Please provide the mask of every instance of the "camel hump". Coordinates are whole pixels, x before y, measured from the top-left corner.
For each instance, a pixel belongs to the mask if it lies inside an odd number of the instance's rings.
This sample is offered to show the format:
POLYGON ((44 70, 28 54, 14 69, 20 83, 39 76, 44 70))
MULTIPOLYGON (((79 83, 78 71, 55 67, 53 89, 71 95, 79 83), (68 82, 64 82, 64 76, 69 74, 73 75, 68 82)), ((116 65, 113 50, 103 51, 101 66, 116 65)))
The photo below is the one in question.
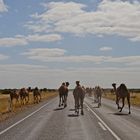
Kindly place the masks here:
POLYGON ((126 85, 122 83, 120 86, 120 89, 123 90, 127 91, 127 89, 126 85))
POLYGON ((129 93, 127 88, 125 84, 122 83, 119 88, 120 93, 125 96, 127 96, 129 93))

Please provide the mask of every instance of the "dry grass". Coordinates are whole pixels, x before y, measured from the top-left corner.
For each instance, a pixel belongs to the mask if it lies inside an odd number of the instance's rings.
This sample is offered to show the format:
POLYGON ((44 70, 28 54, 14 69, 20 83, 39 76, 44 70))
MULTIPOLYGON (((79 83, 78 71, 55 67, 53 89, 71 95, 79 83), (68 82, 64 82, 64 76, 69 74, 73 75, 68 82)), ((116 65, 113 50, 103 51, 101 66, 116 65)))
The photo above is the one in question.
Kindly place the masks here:
MULTIPOLYGON (((9 99, 9 95, 6 95, 0 94, 0 114, 4 114, 8 112, 9 110, 9 104, 10 106, 9 99)), ((45 100, 53 97, 58 95, 58 93, 56 92, 43 92, 41 93, 42 99, 43 100, 45 100)), ((13 111, 15 112, 20 108, 22 108, 20 101, 19 100, 19 104, 18 102, 17 104, 15 99, 13 102, 13 111)), ((23 106, 27 106, 33 104, 34 104, 33 95, 34 94, 30 93, 30 99, 28 104, 26 105, 23 106)))
POLYGON ((140 93, 131 93, 131 104, 135 105, 140 106, 140 93))
MULTIPOLYGON (((135 105, 140 107, 140 93, 136 93, 132 92, 134 93, 130 93, 130 100, 132 105, 135 105)), ((115 100, 116 98, 115 94, 113 94, 109 92, 105 94, 104 93, 103 97, 108 99, 115 100)))

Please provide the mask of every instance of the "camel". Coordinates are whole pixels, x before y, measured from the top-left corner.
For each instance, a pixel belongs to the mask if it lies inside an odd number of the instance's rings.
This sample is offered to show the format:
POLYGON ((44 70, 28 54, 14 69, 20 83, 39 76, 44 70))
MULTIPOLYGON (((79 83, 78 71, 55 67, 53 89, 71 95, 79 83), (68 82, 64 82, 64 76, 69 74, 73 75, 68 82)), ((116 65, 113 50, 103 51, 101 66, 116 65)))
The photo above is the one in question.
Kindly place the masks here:
POLYGON ((65 89, 65 83, 61 83, 63 84, 59 87, 58 92, 59 90, 59 108, 61 105, 62 107, 64 103, 64 99, 65 89))
POLYGON ((59 107, 64 105, 64 109, 67 105, 67 101, 68 91, 69 82, 65 82, 67 83, 62 83, 62 84, 58 90, 59 92, 59 107))
POLYGON ((41 100, 41 94, 39 89, 37 88, 39 87, 35 87, 35 89, 33 91, 34 103, 39 103, 41 100))
POLYGON ((100 86, 96 86, 94 90, 94 94, 97 104, 98 102, 98 107, 102 106, 101 105, 101 99, 103 91, 100 86))
POLYGON ((69 82, 67 82, 65 83, 65 87, 64 91, 65 89, 64 94, 64 107, 67 107, 67 103, 68 91, 69 82))
POLYGON ((10 97, 9 103, 10 103, 9 109, 10 111, 13 110, 13 100, 16 99, 16 104, 19 103, 19 93, 17 89, 14 89, 9 91, 10 97))
POLYGON ((12 103, 14 98, 15 100, 16 98, 16 102, 19 102, 18 98, 19 100, 19 95, 18 90, 14 89, 12 90, 10 90, 10 99, 12 103))
POLYGON ((121 83, 123 84, 119 84, 121 85, 117 88, 116 87, 116 83, 113 83, 112 85, 114 89, 116 96, 116 103, 118 107, 118 109, 120 109, 119 113, 120 112, 121 112, 124 106, 125 102, 125 98, 127 98, 128 105, 129 109, 129 114, 131 114, 130 107, 130 93, 129 93, 127 88, 125 84, 121 83), (122 99, 122 107, 119 106, 119 100, 122 99))
POLYGON ((24 100, 26 104, 27 103, 29 102, 29 94, 28 90, 24 89, 26 88, 21 88, 19 92, 20 97, 21 101, 21 104, 24 104, 24 100), (27 96, 27 100, 26 98, 27 96))
POLYGON ((74 99, 75 103, 75 114, 76 112, 78 116, 79 114, 79 110, 81 105, 81 115, 84 115, 83 108, 83 104, 86 91, 84 87, 81 87, 80 82, 81 81, 76 81, 76 86, 73 92, 74 99))

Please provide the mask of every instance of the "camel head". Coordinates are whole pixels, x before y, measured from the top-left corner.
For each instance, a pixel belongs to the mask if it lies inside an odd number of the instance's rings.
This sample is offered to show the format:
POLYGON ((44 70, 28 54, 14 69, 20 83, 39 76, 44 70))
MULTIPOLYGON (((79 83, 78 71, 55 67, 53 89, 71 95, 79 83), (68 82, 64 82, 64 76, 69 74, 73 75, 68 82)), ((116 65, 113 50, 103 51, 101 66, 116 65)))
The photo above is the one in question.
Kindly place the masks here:
POLYGON ((116 83, 113 83, 112 85, 115 91, 116 91, 116 83))

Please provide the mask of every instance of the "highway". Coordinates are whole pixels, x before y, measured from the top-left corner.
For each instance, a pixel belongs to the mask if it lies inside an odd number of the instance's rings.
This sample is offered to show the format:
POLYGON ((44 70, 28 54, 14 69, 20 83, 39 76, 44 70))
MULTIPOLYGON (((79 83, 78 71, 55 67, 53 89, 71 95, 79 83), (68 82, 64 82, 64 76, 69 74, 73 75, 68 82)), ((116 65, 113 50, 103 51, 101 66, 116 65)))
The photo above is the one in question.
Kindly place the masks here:
POLYGON ((74 108, 74 102, 73 95, 69 91, 68 101, 68 105, 66 108, 62 108, 58 107, 58 97, 57 97, 46 102, 44 101, 37 105, 31 108, 26 111, 19 114, 1 123, 0 124, 0 140, 140 140, 140 108, 132 107, 132 113, 128 116, 128 109, 126 105, 122 113, 119 113, 116 106, 114 101, 112 101, 105 99, 102 100, 102 106, 98 109, 96 103, 94 103, 93 97, 86 97, 84 103, 84 115, 78 115, 80 116, 75 115, 74 108))

